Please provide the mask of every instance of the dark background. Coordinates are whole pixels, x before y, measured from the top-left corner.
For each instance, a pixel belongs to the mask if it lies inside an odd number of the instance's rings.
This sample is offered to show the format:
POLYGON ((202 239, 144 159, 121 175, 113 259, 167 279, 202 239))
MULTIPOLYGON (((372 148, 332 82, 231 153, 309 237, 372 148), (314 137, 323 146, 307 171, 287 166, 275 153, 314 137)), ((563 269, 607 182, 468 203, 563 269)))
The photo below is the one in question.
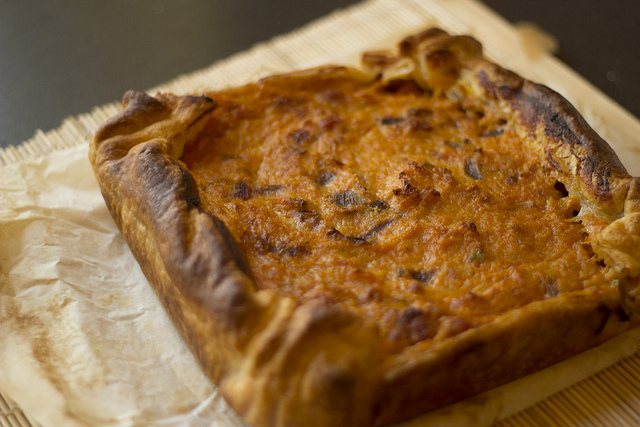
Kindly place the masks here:
MULTIPOLYGON (((202 68, 279 34, 291 31, 338 8, 343 8, 358 2, 351 0, 111 0, 101 2, 74 0, 0 0, 0 146, 19 143, 33 136, 36 129, 48 130, 58 127, 66 116, 87 112, 94 106, 118 100, 127 89, 149 89, 176 77, 202 68)), ((640 116, 640 0, 485 0, 486 4, 511 21, 533 21, 557 38, 561 49, 558 57, 606 93, 636 116, 640 116)))

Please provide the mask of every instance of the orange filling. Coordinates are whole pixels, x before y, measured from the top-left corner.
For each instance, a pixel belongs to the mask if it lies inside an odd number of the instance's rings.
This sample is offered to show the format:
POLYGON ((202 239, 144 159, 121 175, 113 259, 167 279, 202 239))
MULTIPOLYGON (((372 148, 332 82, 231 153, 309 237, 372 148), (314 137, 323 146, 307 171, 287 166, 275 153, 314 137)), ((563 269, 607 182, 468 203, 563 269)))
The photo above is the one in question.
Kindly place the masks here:
POLYGON ((314 299, 336 305, 376 320, 391 352, 421 341, 443 339, 494 319, 498 315, 533 302, 605 283, 605 266, 593 256, 585 229, 576 216, 581 207, 533 150, 526 148, 497 108, 466 96, 461 88, 435 98, 408 81, 360 83, 339 77, 315 82, 274 78, 236 89, 210 94, 219 104, 199 139, 188 144, 182 159, 197 179, 203 207, 224 221, 246 255, 258 289, 272 289, 303 303, 314 299))

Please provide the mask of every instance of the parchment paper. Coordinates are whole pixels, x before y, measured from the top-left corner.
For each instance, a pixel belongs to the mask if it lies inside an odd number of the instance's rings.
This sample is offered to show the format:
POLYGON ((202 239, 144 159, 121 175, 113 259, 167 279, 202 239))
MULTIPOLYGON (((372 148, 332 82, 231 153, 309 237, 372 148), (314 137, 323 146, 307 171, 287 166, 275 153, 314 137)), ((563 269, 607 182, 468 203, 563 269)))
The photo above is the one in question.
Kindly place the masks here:
POLYGON ((220 399, 210 381, 204 376, 165 313, 129 251, 106 208, 87 157, 87 145, 55 153, 41 161, 29 162, 0 169, 0 311, 0 375, 3 391, 11 396, 29 413, 50 425, 103 425, 162 424, 209 425, 201 421, 217 411, 220 399), (177 417, 187 411, 190 415, 177 417))
MULTIPOLYGON (((208 425, 237 426, 244 425, 225 403, 214 386, 204 375, 172 325, 128 249, 108 213, 87 158, 87 137, 106 117, 102 109, 76 121, 83 131, 57 134, 56 139, 81 138, 78 146, 51 153, 39 160, 23 160, 0 168, 0 391, 12 397, 28 413, 46 426, 208 425)), ((296 34, 259 46, 211 69, 165 84, 161 89, 181 93, 236 84, 267 74, 326 62, 353 63, 362 49, 387 46, 401 35, 431 25, 481 38, 490 57, 527 76, 550 85, 570 98, 616 149, 631 172, 637 175, 640 168, 640 127, 639 122, 554 61, 487 10, 471 0, 421 2, 417 0, 376 1, 331 17, 296 34)), ((604 345, 541 372, 404 424, 409 425, 484 425, 520 410, 639 350, 640 332, 634 330, 604 345)), ((41 143, 37 140, 8 153, 12 156, 30 152, 41 143)))

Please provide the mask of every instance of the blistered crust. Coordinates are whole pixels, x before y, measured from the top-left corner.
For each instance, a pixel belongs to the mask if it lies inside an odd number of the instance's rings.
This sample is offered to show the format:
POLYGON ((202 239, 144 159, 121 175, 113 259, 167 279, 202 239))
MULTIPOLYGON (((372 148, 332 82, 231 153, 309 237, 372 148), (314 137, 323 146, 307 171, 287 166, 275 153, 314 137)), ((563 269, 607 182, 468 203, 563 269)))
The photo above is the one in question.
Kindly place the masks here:
POLYGON ((419 343, 394 356, 383 353, 377 326, 354 315, 320 303, 302 305, 268 291, 257 291, 242 255, 223 222, 201 208, 200 197, 193 176, 180 160, 184 144, 195 137, 216 105, 212 98, 157 94, 155 98, 139 92, 128 92, 123 99, 123 111, 100 128, 90 144, 90 158, 108 207, 151 285, 203 368, 235 410, 248 422, 260 426, 381 425, 398 421, 465 398, 544 367, 603 342, 636 324, 635 313, 626 310, 636 302, 634 291, 640 269, 638 254, 640 227, 638 203, 640 191, 637 180, 629 176, 606 143, 593 132, 570 104, 548 89, 529 82, 484 60, 479 42, 467 36, 450 36, 440 30, 432 29, 402 41, 397 52, 373 52, 363 56, 368 75, 355 70, 331 67, 290 74, 291 79, 321 79, 338 74, 365 81, 379 75, 386 80, 413 78, 423 89, 438 94, 461 85, 476 96, 495 99, 505 107, 520 132, 564 178, 568 189, 611 224, 598 235, 594 247, 617 272, 618 287, 609 285, 575 296, 559 296, 514 310, 486 325, 466 331, 428 348, 419 343))

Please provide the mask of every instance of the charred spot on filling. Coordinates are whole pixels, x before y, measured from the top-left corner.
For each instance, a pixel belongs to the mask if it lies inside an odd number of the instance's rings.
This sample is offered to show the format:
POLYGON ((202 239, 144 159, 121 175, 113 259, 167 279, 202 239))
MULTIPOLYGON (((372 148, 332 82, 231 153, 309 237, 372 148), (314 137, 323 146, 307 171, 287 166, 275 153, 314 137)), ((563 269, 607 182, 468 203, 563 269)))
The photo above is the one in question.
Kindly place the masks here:
POLYGON ((310 132, 308 130, 304 129, 298 129, 294 131, 293 131, 289 134, 289 138, 295 143, 299 145, 303 145, 312 141, 312 136, 310 132))
POLYGON ((297 211, 296 216, 300 222, 305 223, 309 223, 313 225, 317 225, 320 220, 321 215, 319 213, 305 210, 303 211, 297 211))
POLYGON ((556 181, 554 185, 555 190, 558 192, 559 196, 559 197, 563 198, 568 197, 569 194, 568 191, 563 183, 559 181, 556 181))
POLYGON ((332 203, 338 206, 343 207, 350 207, 356 205, 362 205, 362 197, 357 193, 351 190, 346 190, 332 195, 330 199, 332 203))
POLYGON ((407 94, 424 95, 426 92, 415 81, 411 80, 398 79, 396 80, 392 80, 382 85, 379 89, 381 93, 394 94, 400 95, 407 94))
POLYGON ((483 132, 480 136, 482 138, 493 137, 498 136, 504 133, 504 129, 502 128, 497 128, 487 131, 483 132))
POLYGON ((421 107, 418 107, 414 108, 409 108, 406 113, 410 116, 419 117, 425 117, 433 115, 433 110, 428 108, 421 107))
POLYGON ((308 205, 308 202, 304 199, 294 197, 290 197, 285 199, 285 203, 289 206, 295 209, 300 210, 306 209, 308 205))
POLYGON ((461 106, 461 109, 464 114, 473 119, 481 119, 485 116, 485 112, 481 109, 473 106, 467 107, 461 106))
POLYGON ((238 182, 234 187, 230 193, 228 197, 235 198, 239 198, 243 200, 249 199, 251 195, 251 190, 249 186, 246 182, 238 182))
POLYGON ((418 308, 410 306, 399 314, 395 328, 391 332, 389 336, 391 341, 406 341, 412 344, 418 342, 422 341, 434 335, 436 330, 436 326, 430 318, 429 314, 418 308))
POLYGON ((381 124, 386 126, 389 125, 394 125, 400 123, 404 121, 404 118, 400 117, 386 117, 381 120, 381 124))
POLYGON ((445 139, 444 144, 450 147, 451 148, 457 149, 461 147, 461 145, 450 141, 445 139))
POLYGON ((271 253, 277 255, 291 257, 295 257, 306 252, 306 247, 303 245, 280 240, 269 234, 263 233, 259 235, 248 236, 247 239, 258 252, 267 253, 271 253))
POLYGON ((363 236, 362 237, 363 239, 368 240, 367 241, 371 239, 377 234, 386 228, 394 222, 395 218, 391 218, 384 221, 383 221, 375 226, 368 232, 363 236))
POLYGON ((483 175, 476 160, 474 158, 470 158, 465 161, 464 166, 464 170, 466 174, 475 180, 479 180, 483 178, 483 175))
POLYGON ((583 242, 581 245, 589 257, 591 257, 595 256, 595 254, 592 247, 590 243, 586 242, 583 242))
POLYGON ((504 182, 510 185, 515 185, 518 183, 519 179, 518 175, 509 175, 511 176, 507 176, 504 180, 504 182))
POLYGON ((365 237, 353 236, 346 236, 347 239, 353 243, 358 244, 362 244, 369 243, 369 242, 365 237))
POLYGON ((410 276, 415 280, 422 283, 427 283, 431 281, 431 280, 435 275, 437 271, 436 269, 433 269, 429 270, 424 270, 410 271, 410 276))
POLYGON ((402 187, 393 189, 392 191, 394 195, 398 196, 419 197, 419 192, 417 188, 413 186, 410 182, 406 181, 404 181, 402 187))
POLYGON ((345 239, 355 244, 373 243, 373 239, 375 236, 394 222, 395 218, 390 218, 374 226, 374 227, 364 234, 359 236, 354 236, 346 235, 333 227, 327 232, 327 237, 334 240, 337 239, 345 239))
POLYGON ((381 200, 377 200, 368 205, 368 206, 371 210, 377 213, 387 210, 389 206, 385 201, 381 200))
POLYGON ((282 189, 282 185, 264 185, 266 186, 262 186, 256 187, 251 190, 251 194, 260 195, 269 195, 274 194, 278 192, 282 189))
POLYGON ((277 108, 284 109, 288 109, 299 104, 300 100, 293 97, 287 96, 277 96, 273 101, 273 106, 277 108))
POLYGON ((333 116, 322 119, 319 124, 319 125, 322 130, 327 131, 333 130, 335 128, 341 123, 342 123, 342 119, 340 117, 336 116, 333 116))
POLYGON ((334 180, 336 175, 333 172, 329 171, 322 171, 314 180, 315 183, 320 186, 324 186, 328 184, 334 180))
POLYGON ((408 124, 410 129, 414 131, 432 131, 434 128, 429 119, 433 114, 433 110, 426 108, 417 107, 408 109, 406 115, 408 124))
POLYGON ((344 236, 341 232, 334 227, 331 227, 329 231, 326 234, 326 236, 330 239, 334 240, 336 239, 343 238, 344 236))

